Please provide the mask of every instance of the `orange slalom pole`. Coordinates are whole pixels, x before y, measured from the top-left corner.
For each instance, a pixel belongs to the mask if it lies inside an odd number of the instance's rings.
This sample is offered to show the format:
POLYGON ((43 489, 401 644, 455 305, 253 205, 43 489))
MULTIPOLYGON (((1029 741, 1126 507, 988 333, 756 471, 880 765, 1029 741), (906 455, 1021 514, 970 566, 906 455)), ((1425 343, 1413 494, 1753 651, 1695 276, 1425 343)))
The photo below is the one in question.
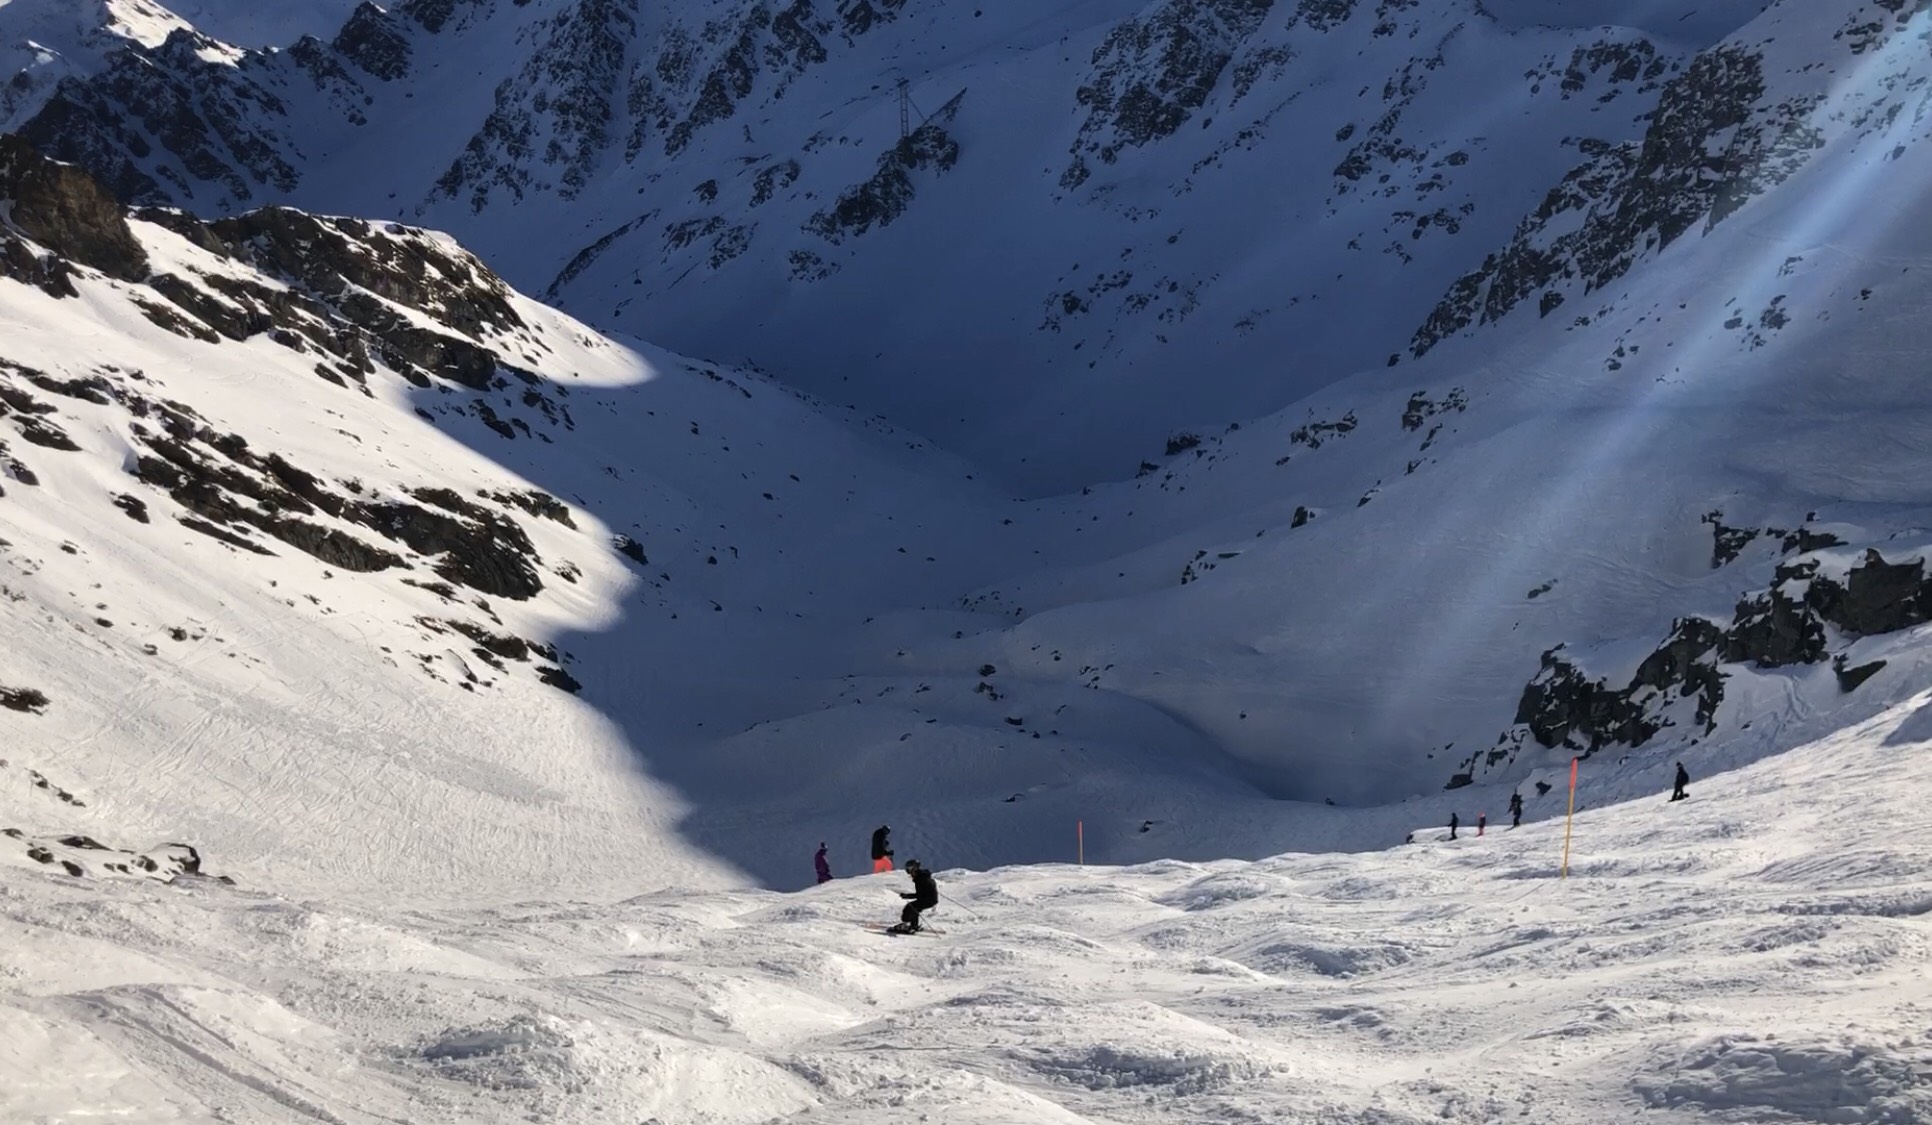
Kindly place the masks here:
POLYGON ((1566 880, 1571 850, 1571 837, 1574 813, 1579 759, 1573 756, 1570 776, 1569 799, 1569 808, 1566 817, 1566 824, 1564 852, 1560 876, 1566 880))
POLYGON ((1077 848, 1077 856, 1079 865, 1084 866, 1084 826, 1083 821, 1077 819, 1076 826, 1077 848))

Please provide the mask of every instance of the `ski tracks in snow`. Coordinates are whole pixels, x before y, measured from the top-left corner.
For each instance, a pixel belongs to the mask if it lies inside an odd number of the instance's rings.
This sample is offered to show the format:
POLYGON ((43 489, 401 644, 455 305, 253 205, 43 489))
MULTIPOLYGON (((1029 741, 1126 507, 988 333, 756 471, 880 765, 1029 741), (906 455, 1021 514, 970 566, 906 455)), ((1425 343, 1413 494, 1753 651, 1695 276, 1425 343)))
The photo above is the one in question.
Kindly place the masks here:
POLYGON ((54 1121, 46 1105, 161 1120, 600 1124, 614 1120, 879 1125, 930 1118, 954 1125, 1308 1119, 1347 1125, 1528 1119, 1582 1125, 1667 1110, 1672 1120, 1918 1121, 1932 1115, 1932 1055, 1924 1048, 1932 891, 1918 809, 1932 786, 1932 761, 1886 747, 1911 705, 1828 741, 1701 782, 1691 803, 1644 800, 1579 815, 1569 880, 1556 880, 1562 823, 1380 853, 1288 855, 1258 862, 1160 863, 1125 869, 1049 866, 941 873, 943 937, 900 941, 852 925, 895 915, 900 878, 849 878, 796 894, 662 892, 611 904, 540 900, 506 907, 298 904, 250 890, 19 878, 0 897, 0 952, 0 1019, 22 1046, 0 1056, 0 1118, 54 1121), (61 1077, 65 1057, 115 1081, 61 1077))

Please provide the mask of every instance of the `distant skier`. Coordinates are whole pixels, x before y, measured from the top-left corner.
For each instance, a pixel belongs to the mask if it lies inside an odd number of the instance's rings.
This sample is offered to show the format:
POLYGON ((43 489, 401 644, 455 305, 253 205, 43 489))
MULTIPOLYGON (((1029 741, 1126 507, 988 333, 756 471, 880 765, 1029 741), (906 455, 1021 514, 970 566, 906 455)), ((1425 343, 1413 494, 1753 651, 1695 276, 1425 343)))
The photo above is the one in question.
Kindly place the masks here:
POLYGON ((1481 837, 1486 834, 1486 811, 1484 812, 1479 812, 1478 823, 1477 821, 1478 831, 1478 836, 1481 837))
POLYGON ((914 888, 912 893, 901 893, 902 899, 908 900, 902 911, 902 923, 890 928, 892 932, 905 934, 916 933, 921 929, 919 917, 922 912, 936 906, 938 902, 938 892, 932 874, 916 859, 907 861, 906 872, 912 877, 914 888))
POLYGON ((1452 812, 1449 822, 1449 835, 1448 839, 1452 841, 1457 839, 1457 832, 1460 822, 1458 813, 1452 812))
POLYGON ((892 858, 894 854, 889 845, 889 834, 891 830, 889 825, 882 825, 872 834, 871 851, 874 873, 890 872, 893 868, 892 858))
POLYGON ((1519 792, 1513 792, 1508 806, 1512 817, 1511 829, 1519 827, 1522 819, 1523 805, 1522 797, 1519 792))
POLYGON ((1690 776, 1682 763, 1678 762, 1676 766, 1675 785, 1671 796, 1669 800, 1673 802, 1684 799, 1688 796, 1687 787, 1690 781, 1690 776))
POLYGON ((814 861, 817 883, 821 884, 831 881, 833 877, 827 857, 827 846, 825 842, 821 842, 815 854, 814 861))

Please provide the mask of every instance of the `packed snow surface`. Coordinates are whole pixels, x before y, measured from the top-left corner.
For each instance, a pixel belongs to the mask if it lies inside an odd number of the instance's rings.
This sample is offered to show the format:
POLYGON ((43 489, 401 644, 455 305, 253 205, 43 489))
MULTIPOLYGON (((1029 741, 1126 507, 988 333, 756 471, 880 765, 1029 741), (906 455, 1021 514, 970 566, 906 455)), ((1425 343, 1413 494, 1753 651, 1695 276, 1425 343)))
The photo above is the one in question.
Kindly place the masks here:
POLYGON ((1113 868, 1058 865, 940 873, 939 933, 893 938, 859 926, 894 917, 902 875, 863 876, 799 892, 661 892, 615 901, 553 897, 458 909, 397 903, 378 886, 346 885, 321 898, 199 881, 93 883, 12 867, 0 903, 0 1119, 26 1124, 95 1120, 366 1123, 629 1122, 1015 1125, 1196 1121, 1316 1121, 1338 1125, 1755 1121, 1907 1125, 1932 1120, 1932 879, 1922 809, 1932 791, 1931 696, 1822 742, 1721 777, 1699 778, 1681 805, 1652 792, 1622 805, 1615 767, 1586 768, 1568 880, 1558 878, 1565 840, 1560 817, 1447 842, 1440 828, 1383 852, 1113 868))

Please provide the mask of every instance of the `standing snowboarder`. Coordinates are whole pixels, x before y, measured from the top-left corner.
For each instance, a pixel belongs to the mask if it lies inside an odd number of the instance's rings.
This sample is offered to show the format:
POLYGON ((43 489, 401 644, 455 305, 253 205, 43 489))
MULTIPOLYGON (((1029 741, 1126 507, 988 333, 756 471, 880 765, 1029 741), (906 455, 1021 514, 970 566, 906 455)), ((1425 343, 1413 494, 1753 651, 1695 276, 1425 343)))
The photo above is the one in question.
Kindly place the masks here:
POLYGON ((1511 828, 1519 827, 1522 819, 1523 803, 1522 798, 1519 792, 1513 792, 1509 802, 1509 808, 1512 818, 1511 828))
POLYGON ((1449 823, 1449 835, 1448 839, 1452 841, 1457 839, 1457 832, 1459 825, 1459 814, 1452 811, 1449 823))
POLYGON ((1690 777, 1682 762, 1677 762, 1674 789, 1669 800, 1673 802, 1684 799, 1688 796, 1687 789, 1690 777))
POLYGON ((894 854, 889 845, 889 834, 891 830, 889 825, 882 825, 872 834, 871 851, 874 873, 890 872, 893 868, 892 858, 894 854))
POLYGON ((919 918, 920 913, 936 906, 938 902, 938 893, 932 874, 916 859, 907 861, 906 870, 913 880, 914 889, 912 893, 901 893, 902 899, 908 900, 902 911, 902 920, 900 924, 891 928, 891 932, 904 934, 917 933, 921 928, 919 918))
POLYGON ((821 884, 831 881, 833 877, 827 857, 827 846, 826 842, 821 842, 815 854, 814 863, 817 883, 821 884))

